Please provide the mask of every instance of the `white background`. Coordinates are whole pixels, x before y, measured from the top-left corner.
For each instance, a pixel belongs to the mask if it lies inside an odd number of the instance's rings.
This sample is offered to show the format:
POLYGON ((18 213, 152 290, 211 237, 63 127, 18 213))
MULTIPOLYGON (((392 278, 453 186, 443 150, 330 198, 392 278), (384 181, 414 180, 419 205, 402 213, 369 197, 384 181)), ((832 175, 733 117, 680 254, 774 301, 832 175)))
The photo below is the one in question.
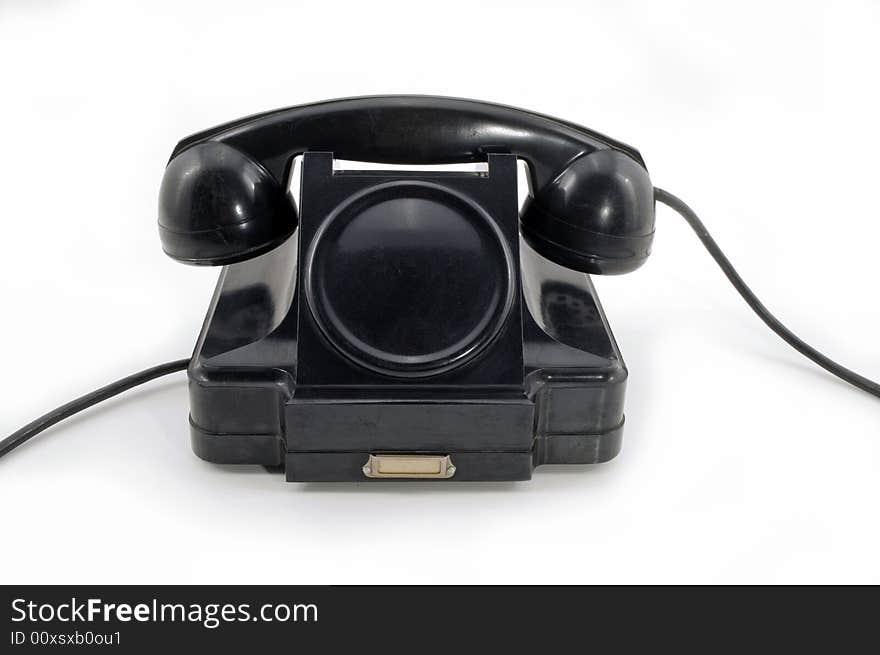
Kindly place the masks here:
MULTIPOLYGON (((190 354, 219 271, 184 267, 161 254, 156 226, 157 193, 165 162, 177 139, 205 127, 263 110, 334 97, 382 93, 423 93, 472 97, 521 106, 584 124, 640 148, 655 182, 690 202, 765 303, 808 341, 868 376, 880 377, 877 288, 878 198, 880 7, 877 2, 510 2, 100 2, 0 0, 0 357, 0 433, 7 434, 53 406, 136 370, 190 354)), ((615 461, 598 467, 538 468, 532 482, 503 484, 290 484, 258 467, 220 467, 200 461, 190 451, 184 374, 178 374, 117 398, 40 436, 0 462, 0 582, 206 583, 535 582, 880 582, 880 404, 798 357, 751 314, 677 215, 660 206, 654 256, 636 274, 595 280, 630 371, 624 450, 615 461)))

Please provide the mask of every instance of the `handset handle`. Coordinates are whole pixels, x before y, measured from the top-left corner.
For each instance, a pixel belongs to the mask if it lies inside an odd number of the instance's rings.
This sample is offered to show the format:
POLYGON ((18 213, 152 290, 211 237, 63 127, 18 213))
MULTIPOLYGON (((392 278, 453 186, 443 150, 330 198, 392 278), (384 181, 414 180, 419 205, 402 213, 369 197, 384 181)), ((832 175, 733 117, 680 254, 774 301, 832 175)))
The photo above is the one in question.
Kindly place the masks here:
POLYGON ((442 97, 401 95, 358 97, 321 102, 270 111, 214 127, 183 139, 174 150, 172 159, 187 149, 208 141, 225 143, 249 155, 280 181, 286 178, 290 161, 307 150, 333 152, 336 158, 394 164, 438 164, 483 161, 487 152, 500 151, 515 154, 528 163, 536 189, 542 188, 568 161, 597 150, 611 149, 623 152, 644 166, 641 156, 636 149, 583 127, 544 115, 512 107, 480 101, 442 97))

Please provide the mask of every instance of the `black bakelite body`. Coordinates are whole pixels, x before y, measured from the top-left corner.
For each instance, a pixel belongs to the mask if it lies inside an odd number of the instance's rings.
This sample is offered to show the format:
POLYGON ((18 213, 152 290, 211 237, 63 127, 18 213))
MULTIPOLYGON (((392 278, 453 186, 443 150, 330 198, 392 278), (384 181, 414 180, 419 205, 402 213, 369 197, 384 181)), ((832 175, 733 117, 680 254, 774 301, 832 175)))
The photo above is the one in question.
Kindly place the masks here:
POLYGON ((425 460, 442 472, 441 481, 528 479, 536 465, 594 463, 612 459, 620 448, 626 370, 588 275, 630 273, 649 256, 654 230, 654 192, 642 159, 636 149, 576 124, 526 110, 479 101, 427 96, 375 96, 343 99, 279 109, 221 125, 186 138, 177 145, 166 168, 159 199, 159 230, 165 252, 188 264, 224 266, 189 369, 193 448, 206 461, 284 466, 289 481, 367 480, 425 460), (410 165, 480 162, 487 170, 333 170, 336 159, 410 165), (300 206, 289 197, 288 181, 296 157, 302 156, 300 206), (529 195, 524 207, 517 206, 517 161, 527 164, 529 195))
POLYGON ((371 453, 425 453, 450 455, 457 471, 447 482, 471 480, 525 480, 537 465, 595 463, 613 458, 620 449, 627 372, 589 277, 543 258, 520 236, 515 155, 488 154, 488 172, 334 171, 332 152, 309 152, 303 158, 298 231, 269 253, 224 267, 189 369, 192 441, 195 452, 206 461, 284 466, 289 481, 366 481, 362 468, 371 453))

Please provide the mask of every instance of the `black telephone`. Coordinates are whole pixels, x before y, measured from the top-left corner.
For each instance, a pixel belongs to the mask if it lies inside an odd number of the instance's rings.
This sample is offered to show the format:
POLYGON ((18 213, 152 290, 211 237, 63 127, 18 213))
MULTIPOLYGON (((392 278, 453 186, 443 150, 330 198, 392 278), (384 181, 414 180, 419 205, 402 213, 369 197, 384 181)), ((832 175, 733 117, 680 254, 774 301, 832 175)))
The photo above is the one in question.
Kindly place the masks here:
POLYGON ((575 124, 507 106, 443 97, 377 96, 323 102, 268 112, 222 125, 184 139, 175 148, 164 175, 159 200, 159 228, 164 251, 179 262, 224 266, 192 358, 149 369, 66 405, 0 442, 0 456, 54 423, 102 399, 167 372, 189 369, 192 448, 208 461, 283 467, 289 481, 350 481, 383 479, 524 480, 542 463, 598 463, 614 457, 620 450, 627 371, 588 274, 619 274, 636 270, 650 254, 656 200, 671 206, 686 219, 738 291, 767 325, 805 356, 859 388, 880 396, 880 385, 846 369, 805 344, 768 313, 731 266, 693 211, 675 196, 652 186, 641 155, 633 148, 575 124), (479 162, 483 170, 362 170, 336 165, 340 159, 413 165, 479 162), (531 196, 521 209, 517 198, 517 160, 527 164, 531 196), (300 198, 288 194, 293 162, 301 156, 300 198))
POLYGON ((526 480, 537 464, 597 462, 614 457, 620 446, 626 371, 588 277, 570 270, 603 274, 633 271, 648 257, 654 228, 653 186, 636 150, 573 124, 509 107, 458 99, 403 96, 346 99, 279 110, 224 125, 183 140, 173 152, 161 188, 159 222, 164 250, 175 259, 191 264, 226 265, 190 368, 191 424, 195 452, 209 461, 284 465, 289 480, 358 480, 392 477, 482 480, 526 480), (399 164, 488 163, 487 172, 333 171, 333 158, 399 164), (516 187, 517 157, 527 162, 534 194, 520 219, 516 187), (299 217, 286 191, 293 159, 303 154, 299 217))

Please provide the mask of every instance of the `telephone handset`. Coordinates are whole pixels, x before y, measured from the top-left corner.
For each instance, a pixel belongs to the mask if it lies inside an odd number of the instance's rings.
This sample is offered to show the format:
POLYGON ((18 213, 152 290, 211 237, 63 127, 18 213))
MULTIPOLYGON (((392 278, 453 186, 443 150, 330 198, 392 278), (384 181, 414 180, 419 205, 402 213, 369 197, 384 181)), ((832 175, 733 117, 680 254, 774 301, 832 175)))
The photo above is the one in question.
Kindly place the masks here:
POLYGON ((160 229, 164 250, 175 259, 191 264, 222 265, 250 259, 275 247, 291 235, 298 221, 286 191, 292 158, 308 151, 331 151, 336 158, 394 164, 435 164, 484 161, 489 153, 509 153, 527 162, 533 196, 521 219, 523 234, 538 252, 565 267, 594 274, 627 273, 641 265, 650 252, 654 226, 654 192, 641 156, 635 149, 578 125, 512 107, 461 99, 413 96, 379 96, 322 102, 264 113, 201 132, 179 142, 165 172, 160 198, 160 229))
POLYGON ((0 457, 66 417, 132 387, 185 368, 190 379, 190 427, 194 452, 208 461, 284 467, 288 481, 369 480, 391 478, 451 480, 522 480, 542 463, 602 463, 620 451, 627 371, 588 274, 622 274, 638 268, 651 252, 655 200, 672 208, 687 221, 735 288, 766 325, 804 356, 856 387, 880 397, 880 385, 836 363, 798 338, 764 307, 733 268, 693 210, 674 195, 653 186, 637 150, 575 124, 507 106, 443 97, 375 96, 309 104, 247 117, 191 136, 178 143, 165 170, 159 201, 159 228, 164 251, 179 262, 224 266, 192 357, 150 368, 59 407, 0 441, 0 457), (487 172, 337 169, 334 159, 400 164, 485 163, 487 172), (517 199, 517 164, 522 159, 528 167, 530 197, 521 210, 517 199), (287 191, 293 160, 302 155, 300 198, 296 206, 287 191))

